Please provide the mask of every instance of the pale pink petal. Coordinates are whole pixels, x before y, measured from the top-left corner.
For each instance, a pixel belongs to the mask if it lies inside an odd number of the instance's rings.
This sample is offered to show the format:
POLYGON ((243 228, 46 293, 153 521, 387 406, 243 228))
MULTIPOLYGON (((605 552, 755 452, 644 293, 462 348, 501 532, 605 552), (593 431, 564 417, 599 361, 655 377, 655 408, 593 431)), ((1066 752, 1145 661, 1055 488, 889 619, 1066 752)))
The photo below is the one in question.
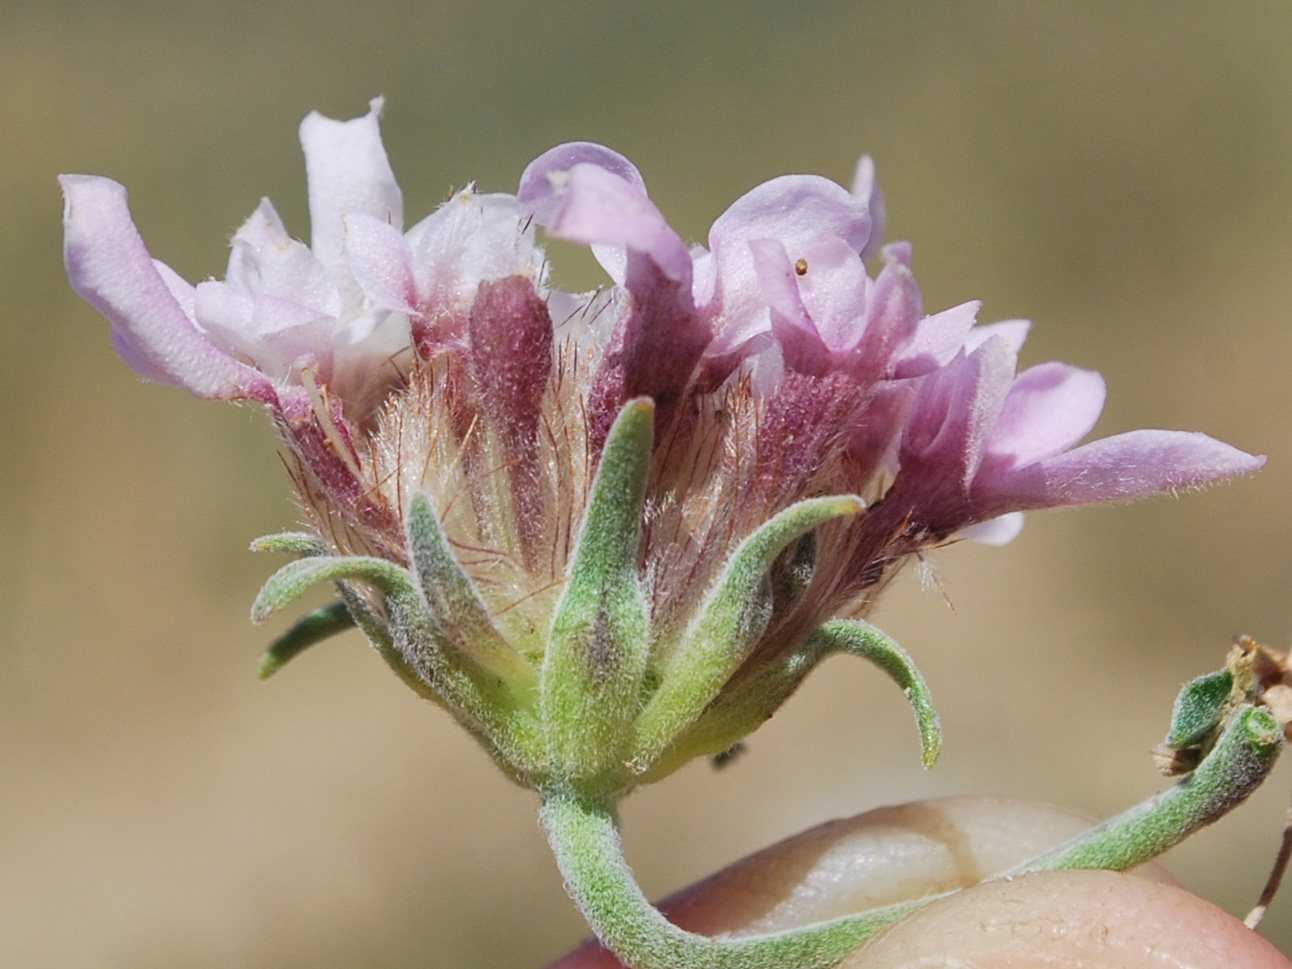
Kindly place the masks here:
POLYGON ((862 373, 872 376, 887 375, 893 370, 893 359, 899 348, 910 343, 916 332, 923 312, 921 295, 907 262, 893 258, 886 265, 869 291, 865 313, 865 328, 857 347, 859 359, 857 365, 862 373))
POLYGON ((1139 430, 1099 440, 1018 470, 1002 478, 990 477, 981 484, 974 482, 974 500, 990 500, 991 504, 1021 510, 1123 500, 1199 487, 1255 471, 1265 463, 1264 456, 1253 456, 1201 433, 1154 430, 1139 430))
MULTIPOLYGON (((315 307, 278 297, 268 293, 259 293, 253 299, 252 328, 258 339, 268 339, 278 337, 288 331, 295 331, 304 326, 316 324, 320 326, 319 345, 330 344, 330 337, 336 321, 331 315, 319 312, 315 307)), ((301 345, 297 355, 314 351, 313 347, 301 345)))
MULTIPOLYGON (((587 142, 575 142, 556 146, 534 160, 523 172, 517 197, 521 208, 539 224, 550 227, 556 222, 565 203, 564 198, 569 189, 569 172, 578 165, 589 165, 602 169, 624 180, 642 196, 646 196, 645 183, 636 167, 625 157, 601 145, 587 142)), ((614 282, 624 284, 627 273, 628 252, 625 244, 593 239, 589 244, 595 257, 614 282)))
POLYGON ((826 237, 806 248, 794 269, 799 293, 827 350, 834 354, 845 354, 853 350, 869 328, 868 309, 869 282, 862 261, 846 241, 838 237, 826 237))
POLYGON ((195 287, 182 278, 171 267, 154 258, 153 264, 170 292, 190 321, 195 321, 195 287))
POLYGON ((262 372, 279 381, 290 381, 294 364, 303 357, 312 361, 330 355, 330 337, 335 321, 314 308, 261 292, 248 297, 219 281, 205 281, 196 288, 195 309, 197 320, 218 344, 240 357, 252 361, 262 372))
POLYGON ((330 380, 336 322, 334 318, 320 314, 312 308, 267 294, 258 294, 253 301, 252 325, 257 335, 258 342, 256 362, 260 368, 281 380, 289 379, 302 369, 319 367, 323 381, 330 380))
POLYGON ((195 288, 194 317, 203 330, 221 347, 245 359, 254 360, 260 336, 254 331, 252 321, 254 298, 223 282, 206 279, 195 288))
POLYGON ((998 337, 990 340, 971 354, 963 355, 923 379, 907 420, 900 451, 903 474, 912 465, 918 465, 920 477, 930 477, 920 485, 928 490, 967 489, 982 460, 985 443, 998 418, 1013 377, 1016 357, 1004 340, 998 337))
POLYGON ((478 193, 469 185, 411 229, 406 237, 412 273, 415 281, 419 311, 433 315, 443 312, 466 311, 481 281, 494 280, 518 273, 538 277, 542 255, 534 246, 532 229, 525 226, 513 196, 499 193, 478 193))
POLYGON ((940 312, 927 316, 918 323, 910 340, 900 351, 894 365, 894 376, 898 378, 921 376, 949 362, 966 344, 966 340, 974 326, 981 302, 970 301, 940 312))
POLYGON ((716 296, 717 272, 716 261, 711 253, 703 247, 696 245, 691 250, 693 280, 692 285, 693 302, 697 307, 708 308, 716 296))
POLYGON ((284 242, 290 239, 282 220, 268 198, 262 198, 257 208, 234 235, 234 240, 244 242, 256 251, 266 244, 284 242))
POLYGON ((260 287, 259 252, 267 246, 285 246, 292 242, 281 219, 269 200, 263 197, 257 208, 233 236, 225 281, 240 293, 249 295, 260 287))
POLYGON ((963 529, 958 533, 960 537, 989 546, 1002 546, 1010 543, 1020 534, 1025 522, 1025 515, 1021 512, 1010 512, 963 529))
POLYGON ((367 297, 376 305, 385 309, 413 313, 418 293, 410 262, 410 254, 403 235, 387 222, 361 213, 345 216, 345 258, 352 273, 367 297))
POLYGON ((247 243, 235 238, 234 243, 235 254, 239 253, 241 290, 246 295, 268 294, 277 298, 313 308, 317 315, 339 318, 344 310, 337 277, 303 243, 289 239, 268 242, 253 251, 247 243))
POLYGON ((857 253, 865 244, 870 231, 870 218, 864 203, 835 183, 817 176, 781 176, 757 187, 738 200, 715 221, 708 235, 716 276, 713 299, 705 304, 714 319, 715 336, 707 352, 714 359, 738 355, 773 328, 769 310, 749 243, 759 240, 776 240, 785 250, 792 265, 802 259, 810 246, 828 237, 840 237, 857 253))
POLYGON ((774 240, 752 240, 748 245, 770 316, 772 334, 780 346, 783 365, 792 371, 819 376, 829 371, 829 351, 802 301, 796 272, 781 244, 774 240))
POLYGON ((612 173, 645 193, 645 184, 637 168, 625 157, 604 146, 588 142, 574 142, 559 145, 545 152, 528 165, 521 176, 517 198, 522 209, 533 216, 539 224, 548 225, 556 220, 565 190, 568 172, 577 165, 590 164, 612 173))
POLYGON ((800 250, 825 236, 840 236, 858 253, 865 246, 870 235, 871 219, 865 204, 834 182, 819 176, 793 175, 775 178, 755 188, 739 199, 714 222, 709 234, 710 248, 717 254, 729 246, 738 255, 737 244, 751 239, 772 238, 783 243, 793 262, 802 256, 800 250))
POLYGON ((1031 326, 1030 321, 1017 319, 998 322, 975 327, 965 336, 964 345, 967 351, 971 352, 994 336, 1003 338, 1016 354, 1020 351, 1025 342, 1031 326))
POLYGON ((629 252, 625 278, 631 271, 632 253, 638 253, 650 260, 670 279, 685 283, 689 291, 691 278, 691 255, 685 244, 650 200, 642 187, 599 165, 583 162, 564 172, 547 172, 547 179, 534 179, 534 189, 547 185, 547 194, 534 192, 532 198, 522 203, 534 205, 533 211, 544 215, 540 221, 553 236, 581 243, 625 247, 629 252))
POLYGON ((381 141, 378 120, 384 99, 371 100, 369 114, 349 121, 335 121, 312 111, 300 125, 300 140, 305 154, 311 224, 311 247, 316 257, 328 267, 335 269, 341 266, 343 243, 343 216, 350 213, 363 213, 388 222, 402 229, 402 197, 381 141))
POLYGON ((862 155, 854 174, 852 186, 852 194, 867 205, 871 220, 870 236, 860 254, 864 261, 869 261, 879 251, 886 224, 886 204, 876 179, 874 162, 869 155, 862 155))
POLYGON ((1052 362, 1031 368, 1018 376, 1010 390, 999 418, 987 444, 988 453, 1010 460, 1013 465, 1020 467, 1060 453, 1070 448, 1092 430, 1102 410, 1106 394, 1105 382, 1097 372, 1075 368, 1062 363, 1052 362))
POLYGON ((754 268, 757 273, 763 297, 768 306, 786 322, 800 329, 816 341, 821 343, 821 338, 802 299, 795 269, 780 241, 769 239, 749 241, 748 246, 754 268))
POLYGON ((64 193, 65 264, 73 289, 108 319, 112 327, 112 342, 127 363, 148 379, 184 387, 202 398, 252 398, 267 402, 274 400, 272 383, 219 349, 195 325, 152 260, 129 215, 125 188, 112 180, 95 176, 67 175, 59 177, 64 193))

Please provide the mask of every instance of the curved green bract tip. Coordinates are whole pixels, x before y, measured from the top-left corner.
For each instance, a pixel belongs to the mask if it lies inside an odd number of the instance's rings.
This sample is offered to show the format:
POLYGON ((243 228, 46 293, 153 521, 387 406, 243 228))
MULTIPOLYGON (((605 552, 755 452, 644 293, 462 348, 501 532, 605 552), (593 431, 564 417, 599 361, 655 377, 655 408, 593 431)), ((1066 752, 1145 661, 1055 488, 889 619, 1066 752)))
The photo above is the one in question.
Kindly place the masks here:
POLYGON ((295 561, 278 570, 265 583, 252 606, 251 617, 253 623, 260 623, 312 587, 322 582, 345 580, 361 581, 387 594, 396 594, 416 597, 416 592, 411 576, 403 569, 386 560, 373 557, 342 557, 321 556, 295 561))
POLYGON ((927 683, 910 656, 894 641, 875 626, 860 620, 837 620, 826 623, 811 636, 805 648, 805 652, 820 651, 821 656, 841 652, 867 659, 890 676, 903 691, 912 709, 920 735, 923 766, 931 768, 939 756, 941 744, 941 725, 927 683))
POLYGON ((797 539, 833 519, 854 515, 866 506, 856 495, 840 495, 802 500, 781 512, 748 536, 731 555, 723 571, 706 596, 699 613, 683 637, 682 642, 660 672, 660 686, 650 698, 635 725, 632 766, 639 773, 645 772, 705 711, 752 652, 766 630, 773 611, 773 593, 767 574, 779 555, 797 539))
POLYGON ((275 552, 309 556, 322 556, 326 550, 324 543, 314 534, 305 532, 285 532, 263 536, 252 541, 248 549, 254 552, 275 552))
POLYGON ((406 520, 409 553, 422 601, 432 618, 454 643, 484 666, 507 678, 528 684, 535 678, 532 667, 496 628, 474 583, 461 567, 442 531, 437 517, 426 495, 420 492, 411 499, 406 520))
POLYGON ((267 679, 273 675, 289 661, 314 644, 355 626, 355 621, 345 603, 339 601, 314 611, 301 618, 286 632, 273 641, 261 656, 259 662, 259 679, 267 679))

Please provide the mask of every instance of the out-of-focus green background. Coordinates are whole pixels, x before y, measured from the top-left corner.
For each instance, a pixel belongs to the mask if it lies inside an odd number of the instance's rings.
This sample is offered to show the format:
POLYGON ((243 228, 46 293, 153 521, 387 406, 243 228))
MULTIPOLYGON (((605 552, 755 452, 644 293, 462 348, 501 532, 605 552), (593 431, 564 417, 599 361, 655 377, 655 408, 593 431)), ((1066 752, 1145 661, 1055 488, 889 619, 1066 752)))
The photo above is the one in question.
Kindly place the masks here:
MULTIPOLYGON (((255 655, 275 630, 249 627, 246 606, 276 562, 243 552, 251 537, 296 523, 286 478, 262 415, 138 382, 111 351, 104 322, 71 294, 61 274, 57 171, 105 173, 129 185, 134 215, 154 253, 192 280, 223 273, 226 239, 263 194, 271 196, 297 235, 309 237, 296 126, 307 110, 354 117, 376 93, 388 97, 383 129, 412 223, 465 181, 511 191, 525 162, 559 140, 599 139, 632 157, 673 225, 695 240, 739 193, 778 173, 816 171, 846 182, 860 150, 874 154, 891 213, 889 238, 910 238, 929 309, 981 297, 986 319, 1026 316, 1038 321, 1024 363, 1058 358, 1103 371, 1111 388, 1101 434, 1143 426, 1201 429, 1271 458, 1258 478, 1175 501, 1031 517, 1022 537, 1004 550, 959 546, 936 555, 937 582, 925 590, 912 572, 890 592, 877 618, 920 658, 939 699, 948 736, 943 761, 926 775, 901 696, 869 668, 836 659, 720 774, 701 764, 631 799, 624 812, 630 854, 648 891, 658 895, 804 826, 890 802, 966 791, 1050 799, 1104 816, 1160 787, 1149 760, 1180 682, 1218 665, 1236 631, 1287 647, 1292 630, 1292 15, 1287 3, 743 3, 239 2, 6 3, 0 5, 0 476, 4 629, 0 643, 0 965, 535 968, 583 936, 534 821, 535 798, 505 783, 465 735, 402 687, 355 637, 320 647, 268 684, 255 681, 255 655)), ((1292 779, 1286 763, 1249 807, 1169 857, 1181 877, 1234 913, 1253 903, 1276 847, 1292 779)), ((1292 892, 1271 910, 1266 932, 1292 952, 1292 892)), ((595 282, 587 263, 566 264, 571 286, 595 282)))

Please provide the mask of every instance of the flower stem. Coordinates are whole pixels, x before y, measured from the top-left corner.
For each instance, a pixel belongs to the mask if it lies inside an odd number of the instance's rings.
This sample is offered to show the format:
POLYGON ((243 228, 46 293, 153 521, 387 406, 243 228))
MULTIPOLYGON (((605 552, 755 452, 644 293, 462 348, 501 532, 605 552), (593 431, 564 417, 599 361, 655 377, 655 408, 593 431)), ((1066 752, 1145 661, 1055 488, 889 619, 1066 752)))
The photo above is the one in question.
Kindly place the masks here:
POLYGON ((1267 708, 1247 705, 1238 708, 1213 748, 1194 771, 1168 789, 1060 845, 996 877, 1008 877, 1028 872, 1068 869, 1100 869, 1124 871, 1148 861, 1179 843, 1186 837, 1220 818, 1245 800, 1269 774, 1283 746, 1283 730, 1267 708))
POLYGON ((603 944, 634 969, 825 969, 838 963, 861 942, 897 918, 920 907, 924 900, 764 936, 711 938, 688 932, 670 923, 643 895, 624 859, 612 807, 571 793, 546 797, 540 812, 568 890, 603 944))
MULTIPOLYGON (((828 969, 881 929, 925 905, 953 893, 923 897, 821 923, 760 936, 726 936, 711 938, 688 932, 670 923, 644 896, 625 861, 612 803, 568 791, 546 795, 540 813, 567 888, 602 943, 633 969, 828 969)), ((1267 777, 1283 745, 1282 729, 1267 709, 1244 704, 1235 713, 1212 750, 1193 773, 1160 794, 995 878, 1010 877, 1032 872, 1092 868, 1121 871, 1143 864, 1239 805, 1267 777)))

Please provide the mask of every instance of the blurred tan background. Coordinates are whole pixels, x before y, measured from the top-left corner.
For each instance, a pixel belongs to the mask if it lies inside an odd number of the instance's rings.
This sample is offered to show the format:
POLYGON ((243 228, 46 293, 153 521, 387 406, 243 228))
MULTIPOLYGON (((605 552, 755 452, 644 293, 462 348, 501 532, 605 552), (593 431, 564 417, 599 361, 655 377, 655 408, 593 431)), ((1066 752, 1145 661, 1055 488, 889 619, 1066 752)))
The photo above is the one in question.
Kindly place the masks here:
MULTIPOLYGON (((253 630, 244 617, 258 585, 278 563, 243 552, 250 538, 296 523, 272 434, 258 413, 139 383, 112 353, 105 323, 71 294, 61 274, 57 171, 104 173, 124 182, 149 247, 191 280, 224 273, 225 240, 266 193, 297 235, 309 238, 296 124, 310 108, 349 118, 386 94, 385 135, 412 222, 471 177, 487 189, 513 190, 524 163, 559 140, 599 139, 632 157, 673 225, 693 239, 746 188, 781 172, 821 172, 846 183, 860 150, 874 154, 891 213, 889 238, 910 238, 929 309, 981 297, 986 320, 1023 316, 1038 321, 1024 364, 1057 358, 1103 371, 1111 389, 1101 435, 1141 426, 1199 429, 1271 458, 1258 478, 1180 500, 1031 517, 1021 538, 1008 548, 952 547, 934 562, 955 611, 911 572, 889 594, 877 619, 919 657, 938 697, 948 736, 943 761, 926 775, 900 694, 867 667, 836 659, 720 774, 701 764, 631 799, 624 812, 629 850, 649 893, 665 893, 751 850, 816 822, 886 803, 965 791, 1043 798, 1106 816, 1160 787, 1148 757, 1181 681, 1218 666, 1234 632, 1287 647, 1292 629, 1292 10, 1285 2, 995 3, 414 3, 36 3, 0 2, 0 402, 3 632, 0 636, 0 965, 29 967, 537 967, 584 935, 534 821, 535 798, 506 784, 464 734, 398 684, 355 635, 317 648, 268 684, 255 680, 255 656, 279 626, 253 630)), ((1292 779, 1286 763, 1251 805, 1167 858, 1183 879, 1234 913, 1253 903, 1276 847, 1292 779)), ((1266 932, 1292 953, 1292 891, 1271 909, 1266 932)), ((585 260, 557 272, 572 287, 596 281, 585 260)))

